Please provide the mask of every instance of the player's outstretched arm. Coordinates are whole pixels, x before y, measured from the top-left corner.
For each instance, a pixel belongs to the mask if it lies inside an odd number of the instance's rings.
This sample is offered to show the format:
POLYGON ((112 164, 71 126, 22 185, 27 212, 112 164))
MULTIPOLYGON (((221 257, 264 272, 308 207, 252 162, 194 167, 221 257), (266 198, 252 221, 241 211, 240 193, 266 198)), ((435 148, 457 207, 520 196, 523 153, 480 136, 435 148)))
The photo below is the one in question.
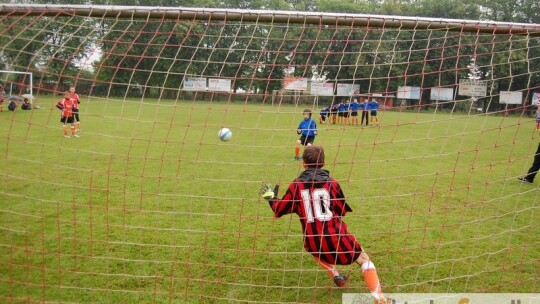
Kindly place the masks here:
POLYGON ((269 200, 277 197, 279 189, 279 184, 274 187, 269 183, 267 183, 262 186, 259 192, 259 193, 263 199, 269 200))

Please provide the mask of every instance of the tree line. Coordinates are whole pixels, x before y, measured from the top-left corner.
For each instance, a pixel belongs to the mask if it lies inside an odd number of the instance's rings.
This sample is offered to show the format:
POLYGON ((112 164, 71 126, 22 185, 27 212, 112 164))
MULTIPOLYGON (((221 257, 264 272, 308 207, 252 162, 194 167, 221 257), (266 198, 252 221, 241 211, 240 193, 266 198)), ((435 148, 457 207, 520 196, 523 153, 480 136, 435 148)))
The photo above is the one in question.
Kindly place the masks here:
MULTIPOLYGON (((138 20, 107 18, 90 18, 72 15, 50 17, 30 18, 19 15, 5 17, 0 24, 0 68, 34 72, 44 91, 57 92, 70 85, 84 86, 99 95, 114 96, 140 95, 176 98, 184 76, 211 75, 234 79, 234 89, 260 94, 279 90, 286 74, 302 77, 312 77, 314 72, 324 76, 329 81, 359 83, 362 91, 377 92, 395 91, 399 85, 426 87, 443 86, 454 84, 467 73, 466 66, 470 56, 494 80, 493 90, 524 90, 540 86, 540 38, 520 35, 482 35, 446 31, 361 28, 349 29, 332 25, 316 25, 290 26, 283 24, 214 21, 196 22, 189 20, 138 20), (95 49, 99 49, 102 55, 89 69, 81 65, 95 49)), ((527 23, 540 23, 540 2, 533 0, 508 1, 504 0, 450 0, 336 1, 332 0, 284 1, 280 0, 230 1, 154 1, 138 0, 135 5, 177 7, 213 7, 217 8, 373 14, 476 20, 486 20, 527 23)), ((133 5, 132 1, 93 1, 92 4, 133 5)), ((60 4, 68 1, 55 1, 60 4)))

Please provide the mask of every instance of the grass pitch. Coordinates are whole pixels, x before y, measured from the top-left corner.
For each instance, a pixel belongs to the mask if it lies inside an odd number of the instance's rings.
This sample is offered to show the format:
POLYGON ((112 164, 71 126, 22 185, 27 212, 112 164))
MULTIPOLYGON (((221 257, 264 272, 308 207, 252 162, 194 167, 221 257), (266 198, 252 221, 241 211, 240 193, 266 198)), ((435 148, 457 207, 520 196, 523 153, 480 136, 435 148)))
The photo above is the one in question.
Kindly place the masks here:
MULTIPOLYGON (((295 215, 274 220, 268 204, 257 196, 262 182, 280 183, 283 188, 303 170, 299 163, 291 159, 304 106, 206 102, 144 101, 84 99, 81 105, 82 130, 80 138, 64 139, 54 99, 41 98, 41 110, 0 112, 0 158, 0 302, 95 303, 282 303, 340 303, 342 292, 367 292, 358 266, 339 267, 342 272, 353 275, 347 288, 337 288, 302 247, 301 227, 295 215), (227 144, 218 140, 217 132, 222 126, 233 130, 233 138, 227 144)), ((344 220, 373 259, 386 292, 539 292, 538 274, 540 255, 540 192, 537 185, 519 184, 515 178, 527 171, 538 142, 532 118, 445 112, 388 111, 380 113, 381 127, 320 124, 316 144, 325 146, 328 170, 341 184, 353 210, 344 220)))

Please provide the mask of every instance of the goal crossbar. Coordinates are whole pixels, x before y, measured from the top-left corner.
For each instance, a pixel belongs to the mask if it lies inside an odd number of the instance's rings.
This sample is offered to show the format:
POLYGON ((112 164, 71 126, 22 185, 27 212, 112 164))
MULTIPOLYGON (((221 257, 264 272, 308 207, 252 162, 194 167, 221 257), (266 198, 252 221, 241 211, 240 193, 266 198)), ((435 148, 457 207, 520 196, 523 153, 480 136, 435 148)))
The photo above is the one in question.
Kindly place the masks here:
POLYGON ((536 36, 540 36, 540 25, 535 24, 452 19, 397 16, 314 12, 253 10, 206 8, 127 6, 83 5, 56 5, 46 4, 42 5, 36 4, 29 5, 21 4, 0 4, 0 15, 58 16, 56 15, 100 17, 135 18, 154 18, 196 20, 219 20, 257 22, 292 23, 336 25, 345 26, 397 28, 408 29, 428 29, 433 30, 442 29, 499 34, 504 33, 536 36))

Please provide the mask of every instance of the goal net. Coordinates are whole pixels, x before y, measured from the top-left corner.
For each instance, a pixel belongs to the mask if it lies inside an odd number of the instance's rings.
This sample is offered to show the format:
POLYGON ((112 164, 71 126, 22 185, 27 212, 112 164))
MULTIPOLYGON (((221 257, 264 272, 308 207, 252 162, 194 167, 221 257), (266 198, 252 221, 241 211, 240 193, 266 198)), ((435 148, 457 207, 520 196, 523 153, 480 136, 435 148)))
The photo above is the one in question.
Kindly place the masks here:
POLYGON ((325 167, 339 183, 352 210, 343 219, 376 266, 384 293, 539 293, 540 178, 528 183, 519 182, 532 165, 539 142, 535 104, 540 94, 540 26, 525 24, 370 15, 158 7, 30 5, 1 4, 0 11, 0 68, 32 75, 32 82, 14 82, 0 74, 5 89, 10 82, 23 87, 14 94, 31 92, 41 109, 8 111, 5 102, 0 117, 0 302, 93 303, 341 303, 343 293, 370 293, 358 265, 337 266, 340 272, 351 276, 346 286, 339 288, 303 247, 303 229, 296 214, 276 218, 258 191, 264 183, 281 184, 280 197, 291 181, 303 171, 302 161, 296 160, 297 130, 307 108, 318 128, 315 144, 325 147, 325 167), (79 96, 79 131, 64 133, 56 105, 72 87, 79 96), (218 131, 224 126, 233 132, 230 141, 220 141, 218 131), (366 112, 351 103, 356 100, 362 105, 372 100, 366 112))

